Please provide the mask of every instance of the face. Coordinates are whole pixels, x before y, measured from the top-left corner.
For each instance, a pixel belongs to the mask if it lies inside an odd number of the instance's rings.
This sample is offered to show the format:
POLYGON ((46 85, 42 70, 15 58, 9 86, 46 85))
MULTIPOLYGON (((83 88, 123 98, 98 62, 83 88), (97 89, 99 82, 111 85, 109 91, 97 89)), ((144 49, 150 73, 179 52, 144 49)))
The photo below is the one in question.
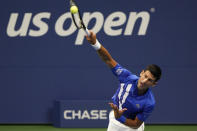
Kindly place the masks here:
POLYGON ((150 71, 146 70, 145 72, 144 70, 140 73, 140 77, 138 81, 138 85, 137 85, 139 89, 147 89, 147 88, 155 86, 156 84, 154 76, 152 75, 150 71))

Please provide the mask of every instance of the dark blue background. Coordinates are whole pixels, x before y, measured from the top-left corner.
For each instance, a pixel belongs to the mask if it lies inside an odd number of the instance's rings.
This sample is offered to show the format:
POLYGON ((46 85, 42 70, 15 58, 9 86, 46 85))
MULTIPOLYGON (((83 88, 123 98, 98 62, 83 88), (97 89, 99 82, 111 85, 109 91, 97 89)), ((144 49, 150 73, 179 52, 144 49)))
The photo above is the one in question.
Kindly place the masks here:
MULTIPOLYGON (((96 53, 85 39, 82 45, 75 45, 75 40, 77 35, 77 31, 72 35, 64 37, 57 35, 55 31, 55 24, 58 18, 64 13, 69 11, 69 1, 61 0, 56 1, 44 0, 19 0, 15 1, 11 0, 3 0, 0 5, 0 102, 0 123, 52 123, 52 113, 53 103, 55 99, 75 100, 110 100, 118 86, 118 82, 106 65, 100 60, 96 53), (47 12, 51 13, 50 19, 45 20, 49 27, 48 31, 45 35, 38 37, 32 37, 28 36, 24 37, 9 37, 6 32, 9 19, 11 13, 19 13, 19 20, 21 23, 24 13, 30 13, 34 16, 41 12, 47 12)), ((105 19, 110 14, 117 11, 123 11, 127 16, 127 20, 130 12, 135 12, 148 11, 150 14, 150 21, 146 35, 139 36, 137 34, 140 21, 136 23, 134 31, 132 35, 126 36, 122 35, 113 37, 106 34, 102 28, 97 34, 97 38, 109 51, 116 61, 133 72, 137 74, 149 64, 154 63, 160 65, 163 70, 163 74, 162 78, 158 84, 153 90, 157 101, 155 110, 147 122, 159 124, 162 123, 197 123, 196 86, 197 62, 196 60, 197 52, 196 28, 197 18, 196 14, 197 10, 196 6, 197 2, 194 0, 187 1, 183 0, 167 0, 163 1, 153 0, 117 0, 100 0, 98 1, 86 0, 78 2, 83 12, 93 12, 98 11, 102 13, 105 19), (155 8, 155 12, 150 12, 150 8, 155 8)), ((34 29, 35 27, 31 21, 30 28, 34 29)), ((120 26, 125 30, 126 24, 120 26)))

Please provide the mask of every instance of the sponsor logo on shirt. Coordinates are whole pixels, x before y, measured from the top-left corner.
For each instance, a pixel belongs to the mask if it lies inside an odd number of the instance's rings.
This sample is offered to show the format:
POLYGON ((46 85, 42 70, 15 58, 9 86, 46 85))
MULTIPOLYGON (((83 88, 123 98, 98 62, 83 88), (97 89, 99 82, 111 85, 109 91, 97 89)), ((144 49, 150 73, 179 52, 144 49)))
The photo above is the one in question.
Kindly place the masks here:
POLYGON ((140 108, 140 104, 136 104, 136 107, 139 108, 140 108))
POLYGON ((116 74, 119 75, 122 73, 123 69, 119 68, 116 70, 116 74))

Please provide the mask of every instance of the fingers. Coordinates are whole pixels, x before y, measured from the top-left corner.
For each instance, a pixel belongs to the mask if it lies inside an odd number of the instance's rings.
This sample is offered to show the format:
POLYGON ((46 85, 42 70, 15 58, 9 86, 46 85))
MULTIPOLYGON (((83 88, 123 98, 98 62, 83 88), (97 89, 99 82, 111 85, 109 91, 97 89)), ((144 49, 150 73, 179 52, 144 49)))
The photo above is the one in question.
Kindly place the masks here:
POLYGON ((85 36, 86 38, 89 42, 89 43, 94 44, 96 43, 96 35, 91 31, 89 31, 90 35, 89 36, 87 35, 85 36))
POLYGON ((127 109, 128 108, 124 108, 120 110, 118 109, 117 105, 113 104, 114 103, 109 103, 110 107, 114 110, 114 114, 115 118, 120 118, 127 109))
POLYGON ((89 33, 90 31, 90 37, 92 38, 94 34, 90 29, 89 33))
MULTIPOLYGON (((112 109, 117 110, 119 110, 117 106, 118 105, 112 104, 114 103, 109 103, 109 105, 110 105, 112 109)), ((126 111, 127 109, 128 108, 124 108, 121 110, 119 111, 122 112, 122 113, 126 111)))
POLYGON ((113 103, 109 103, 110 106, 113 110, 113 103))
POLYGON ((112 109, 117 110, 118 110, 118 109, 117 105, 113 104, 114 103, 109 103, 109 105, 110 105, 112 109))
POLYGON ((91 41, 90 36, 87 35, 85 36, 88 41, 90 41, 90 39, 91 41))
POLYGON ((125 108, 119 111, 121 112, 119 113, 123 114, 127 109, 128 108, 125 108))
POLYGON ((90 36, 86 35, 86 39, 91 39, 93 37, 94 33, 90 30, 89 31, 90 35, 88 35, 90 36))

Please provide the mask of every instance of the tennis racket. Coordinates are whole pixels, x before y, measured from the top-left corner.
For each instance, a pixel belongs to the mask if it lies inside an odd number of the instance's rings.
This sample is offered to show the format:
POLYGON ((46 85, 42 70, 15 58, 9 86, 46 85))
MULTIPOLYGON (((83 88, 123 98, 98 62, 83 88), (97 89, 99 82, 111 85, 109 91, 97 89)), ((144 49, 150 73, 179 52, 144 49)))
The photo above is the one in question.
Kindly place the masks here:
POLYGON ((80 11, 78 7, 74 1, 75 0, 70 0, 70 9, 72 6, 76 6, 78 8, 78 12, 77 13, 73 13, 71 12, 72 19, 74 23, 78 30, 79 29, 83 29, 88 36, 90 36, 89 30, 88 30, 84 24, 84 23, 82 19, 80 11))

